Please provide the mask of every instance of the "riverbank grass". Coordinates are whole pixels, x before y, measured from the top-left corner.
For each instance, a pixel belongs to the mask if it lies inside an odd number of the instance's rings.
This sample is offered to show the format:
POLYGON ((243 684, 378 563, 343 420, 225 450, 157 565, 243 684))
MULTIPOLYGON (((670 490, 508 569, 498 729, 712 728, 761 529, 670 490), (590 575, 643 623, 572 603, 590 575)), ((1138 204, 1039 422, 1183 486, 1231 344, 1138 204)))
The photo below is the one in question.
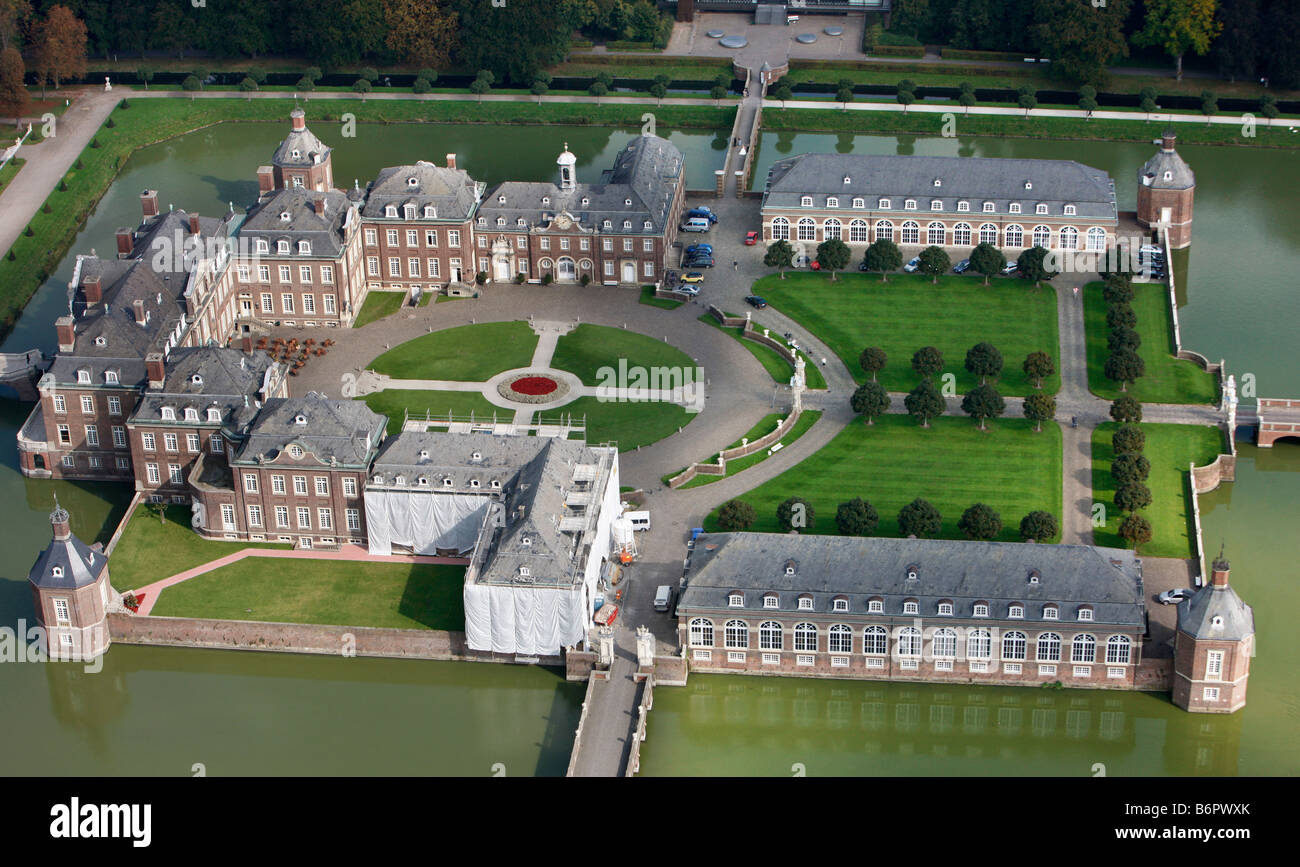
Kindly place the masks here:
POLYGON ((465 566, 311 560, 288 561, 252 556, 164 589, 157 599, 152 615, 384 628, 464 631, 463 592, 465 566))
POLYGON ((135 589, 237 552, 243 548, 274 549, 290 549, 290 545, 280 544, 215 541, 203 538, 191 527, 191 508, 181 505, 167 504, 160 521, 158 505, 142 503, 136 509, 110 557, 110 582, 119 591, 135 589))
MULTIPOLYGON (((882 284, 879 275, 840 274, 834 283, 824 273, 788 272, 784 280, 775 274, 755 282, 754 291, 828 345, 844 363, 859 384, 868 380, 858 361, 861 351, 871 345, 885 349, 889 363, 877 374, 881 384, 890 391, 910 391, 920 379, 910 366, 913 353, 924 346, 935 346, 942 352, 945 364, 942 375, 954 374, 957 391, 964 394, 980 382, 963 368, 966 351, 984 340, 1001 350, 1005 365, 996 387, 1005 396, 1026 396, 1036 390, 1021 369, 1022 362, 1030 352, 1045 351, 1060 364, 1055 290, 1047 286, 1035 290, 1030 282, 1011 278, 994 278, 986 288, 981 277, 945 276, 934 285, 928 277, 896 273, 882 284)), ((1053 395, 1060 386, 1059 373, 1043 381, 1043 391, 1053 395)))
MULTIPOLYGON (((1137 331, 1143 343, 1137 351, 1145 363, 1145 375, 1128 387, 1127 393, 1143 403, 1214 404, 1218 399, 1216 378, 1195 363, 1174 357, 1173 329, 1167 289, 1163 284, 1134 283, 1135 296, 1132 305, 1137 321, 1137 331)), ((1103 283, 1095 282, 1084 287, 1084 298, 1088 382, 1090 391, 1102 399, 1113 400, 1121 394, 1120 385, 1104 377, 1104 366, 1108 356, 1106 314, 1108 306, 1103 297, 1103 283)))
MULTIPOLYGON (((1201 466, 1211 463, 1223 448, 1223 436, 1219 430, 1208 426, 1161 424, 1140 424, 1146 436, 1145 455, 1151 463, 1151 473, 1146 483, 1152 493, 1152 505, 1139 513, 1152 524, 1153 541, 1141 547, 1141 553, 1148 556, 1187 558, 1194 556, 1194 523, 1192 515, 1189 464, 1201 466)), ((1094 501, 1106 506, 1106 525, 1093 529, 1094 543, 1100 546, 1125 548, 1130 546, 1118 535, 1118 528, 1125 515, 1112 505, 1116 485, 1109 472, 1113 455, 1111 439, 1117 424, 1105 422, 1094 431, 1092 439, 1092 481, 1094 501)))
POLYGON ((538 338, 525 321, 474 324, 442 330, 410 340, 380 355, 368 366, 377 372, 398 379, 420 379, 473 382, 485 381, 504 371, 529 366, 538 338))
MULTIPOLYGON (((956 525, 963 511, 976 502, 984 502, 1000 513, 1003 525, 1000 541, 1019 541, 1018 522, 1030 511, 1042 509, 1062 517, 1061 434, 1056 425, 1046 425, 1041 433, 1034 433, 1033 423, 1021 418, 998 419, 983 433, 969 418, 939 417, 925 430, 910 416, 889 413, 870 425, 854 421, 818 452, 777 477, 738 497, 754 506, 759 517, 750 530, 761 532, 781 532, 776 520, 776 506, 790 496, 800 496, 812 503, 815 519, 811 534, 836 534, 834 519, 838 504, 859 496, 871 503, 881 516, 877 536, 900 536, 897 521, 899 509, 917 497, 928 500, 940 511, 943 521, 940 538, 963 538, 956 525)), ((716 508, 704 521, 706 530, 718 530, 716 508)))

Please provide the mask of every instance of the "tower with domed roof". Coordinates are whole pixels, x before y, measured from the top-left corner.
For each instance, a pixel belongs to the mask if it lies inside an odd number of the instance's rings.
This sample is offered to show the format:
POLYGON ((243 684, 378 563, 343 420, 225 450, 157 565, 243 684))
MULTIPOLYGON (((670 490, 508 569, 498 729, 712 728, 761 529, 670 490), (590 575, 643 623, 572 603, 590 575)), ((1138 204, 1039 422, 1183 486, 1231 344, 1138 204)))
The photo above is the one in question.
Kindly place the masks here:
POLYGON ((1229 584, 1229 563, 1221 551, 1212 564, 1210 583, 1179 603, 1177 611, 1172 699, 1176 706, 1192 712, 1215 713, 1232 713, 1245 705, 1251 658, 1255 651, 1253 612, 1229 584))
POLYGON ((36 560, 29 573, 37 619, 45 634, 48 655, 52 659, 85 661, 98 657, 108 648, 110 641, 106 620, 107 608, 113 592, 110 585, 107 558, 98 544, 88 546, 71 533, 69 513, 55 499, 55 510, 51 514, 52 540, 36 560))
POLYGON ((1161 149, 1146 162, 1139 171, 1137 199, 1137 220, 1141 225, 1154 229, 1163 226, 1168 229, 1171 249, 1181 249, 1190 245, 1192 224, 1195 177, 1190 167, 1175 149, 1176 134, 1171 130, 1163 132, 1161 149))

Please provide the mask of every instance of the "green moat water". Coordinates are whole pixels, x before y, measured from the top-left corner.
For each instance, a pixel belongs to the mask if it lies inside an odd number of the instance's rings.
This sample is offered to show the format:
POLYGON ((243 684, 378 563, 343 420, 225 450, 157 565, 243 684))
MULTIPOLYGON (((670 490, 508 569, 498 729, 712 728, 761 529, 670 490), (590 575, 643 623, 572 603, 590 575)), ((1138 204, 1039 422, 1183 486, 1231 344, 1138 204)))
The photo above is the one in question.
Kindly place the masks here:
MULTIPOLYGON (((1201 498, 1207 545, 1226 539, 1236 587, 1254 607, 1259 640, 1248 708, 1230 717, 1197 717, 1176 710, 1163 695, 696 676, 685 689, 658 689, 641 766, 646 774, 790 774, 796 762, 812 774, 1093 774, 1099 762, 1109 774, 1294 774, 1299 772, 1300 677, 1278 649, 1300 602, 1296 579, 1300 550, 1292 524, 1300 497, 1300 447, 1284 444, 1270 451, 1243 447, 1236 482, 1201 498)), ((110 651, 97 675, 67 665, 0 665, 0 691, 6 698, 0 736, 25 747, 0 754, 0 774, 189 774, 198 762, 211 774, 489 774, 499 762, 509 776, 564 773, 583 692, 553 671, 526 667, 357 659, 119 646, 110 651)), ((1300 313, 1288 267, 1300 252, 1300 215, 1289 194, 1300 174, 1300 153, 1187 147, 1184 152, 1198 174, 1195 246, 1177 257, 1184 344, 1213 358, 1225 357, 1234 373, 1254 372, 1265 395, 1300 396, 1300 374, 1290 361, 1290 329, 1300 313)), ((629 132, 569 127, 528 127, 528 153, 513 148, 519 130, 434 125, 361 127, 355 140, 342 141, 325 125, 313 126, 335 149, 335 178, 341 187, 371 177, 381 166, 457 152, 460 164, 482 181, 550 178, 555 154, 566 140, 579 159, 579 174, 607 168, 629 132)), ((112 250, 114 228, 138 221, 140 189, 158 188, 162 202, 215 215, 229 200, 240 206, 255 194, 254 171, 284 133, 280 125, 223 125, 143 150, 133 157, 72 250, 112 250)), ((106 540, 126 504, 122 487, 24 480, 18 472, 14 436, 29 407, 0 400, 0 626, 33 617, 25 572, 48 539, 47 515, 53 493, 71 510, 78 535, 106 540)), ((1121 208, 1132 208, 1135 170, 1151 151, 1145 146, 982 139, 950 141, 798 134, 787 138, 790 153, 848 147, 901 152, 1071 158, 1104 168, 1118 180, 1121 208)), ((53 320, 65 306, 71 256, 33 301, 3 349, 52 348, 53 320)), ((708 187, 722 156, 715 134, 690 132, 670 136, 687 153, 690 187, 708 187)), ((765 134, 758 177, 787 143, 765 134)))

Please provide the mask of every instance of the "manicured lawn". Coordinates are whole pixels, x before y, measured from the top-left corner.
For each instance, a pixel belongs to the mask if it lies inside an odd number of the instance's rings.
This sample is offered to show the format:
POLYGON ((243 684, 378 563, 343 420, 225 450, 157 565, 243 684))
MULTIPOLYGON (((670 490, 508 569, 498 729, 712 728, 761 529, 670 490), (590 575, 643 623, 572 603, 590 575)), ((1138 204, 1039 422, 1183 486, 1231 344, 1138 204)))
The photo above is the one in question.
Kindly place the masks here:
MULTIPOLYGON (((1213 461, 1224 445, 1221 432, 1209 426, 1158 424, 1141 424, 1146 436, 1145 455, 1151 463, 1151 473, 1146 483, 1152 493, 1152 505, 1140 513, 1152 524, 1153 540, 1140 549, 1146 555, 1185 558, 1193 556, 1192 541, 1194 536, 1188 464, 1205 465, 1213 461)), ((1092 440, 1092 480, 1094 501, 1106 506, 1107 525, 1093 529, 1095 545, 1115 547, 1130 547, 1118 535, 1118 527, 1124 516, 1112 503, 1116 486, 1109 470, 1112 457, 1111 438, 1117 424, 1107 423, 1097 427, 1092 440)))
POLYGON ((165 589, 151 612, 155 615, 369 627, 463 631, 464 623, 462 595, 465 567, 319 560, 295 561, 250 557, 165 589))
MULTIPOLYGON (((763 449, 745 457, 727 461, 727 476, 700 474, 681 487, 687 488, 705 485, 733 475, 757 464, 769 457, 768 449, 763 449)), ((783 447, 788 447, 800 438, 823 414, 819 411, 804 411, 792 429, 780 442, 783 447)), ((781 415, 774 415, 766 417, 763 422, 771 421, 764 426, 762 422, 749 433, 748 438, 752 440, 772 431, 781 415)), ((740 446, 739 440, 727 448, 740 446)))
POLYGON ((670 298, 660 298, 655 296, 655 290, 653 286, 643 286, 640 293, 639 299, 639 303, 664 309, 671 310, 681 306, 685 302, 674 300, 670 298))
MULTIPOLYGON (((111 584, 120 591, 134 589, 236 552, 244 548, 271 548, 288 549, 290 545, 278 544, 215 541, 202 538, 190 527, 191 510, 188 506, 168 505, 165 511, 165 521, 161 521, 148 504, 140 504, 110 557, 111 584)), ((210 521, 218 516, 209 516, 210 521)))
MULTIPOLYGON (((794 370, 793 366, 768 345, 741 338, 743 330, 739 328, 724 327, 710 314, 703 314, 698 320, 731 335, 757 359, 777 383, 788 384, 794 370)), ((805 375, 807 389, 826 389, 826 383, 818 365, 814 364, 802 350, 795 350, 805 360, 805 375)), ((735 316, 729 312, 727 316, 735 316)))
POLYGON ((525 321, 487 323, 462 326, 428 334, 400 345, 379 356, 369 366, 377 372, 401 379, 427 379, 476 382, 485 381, 502 371, 529 366, 538 339, 525 321))
POLYGON ((678 405, 664 402, 647 402, 631 403, 603 402, 594 396, 580 398, 558 409, 546 412, 543 418, 550 420, 561 414, 571 415, 576 419, 586 416, 587 429, 586 439, 591 445, 615 440, 622 453, 651 443, 677 432, 679 427, 684 427, 699 416, 678 405))
MULTIPOLYGON (((1167 290, 1163 284, 1134 284, 1135 296, 1132 306, 1137 318, 1137 330, 1143 342, 1138 352, 1145 364, 1145 375, 1128 388, 1128 393, 1143 402, 1166 403, 1211 404, 1217 401, 1217 385, 1213 376, 1191 361, 1179 359, 1174 356, 1172 325, 1167 290)), ((1107 305, 1103 296, 1103 283, 1095 282, 1087 285, 1084 290, 1087 361, 1089 389, 1100 397, 1113 401, 1121 393, 1120 385, 1104 377, 1104 365, 1108 356, 1106 319, 1107 305)))
MULTIPOLYGON (((962 538, 956 525, 964 509, 979 501, 999 511, 1004 525, 1000 540, 1019 541, 1018 522, 1028 512, 1042 508, 1061 518, 1061 440, 1058 428, 1048 425, 1038 434, 1026 419, 1000 419, 982 434, 969 419, 946 417, 933 420, 928 431, 907 415, 884 415, 873 426, 853 422, 824 448, 781 475, 738 497, 754 506, 759 516, 751 531, 780 532, 775 516, 777 504, 794 495, 810 500, 816 517, 811 533, 836 534, 834 518, 837 505, 859 495, 874 505, 881 516, 877 536, 898 536, 898 510, 919 496, 938 507, 943 519, 942 538, 962 538)), ((716 508, 705 521, 706 530, 717 530, 716 508)))
POLYGON ((407 411, 412 416, 424 417, 426 413, 446 417, 448 413, 458 416, 469 416, 471 412, 478 418, 491 418, 494 412, 504 422, 514 417, 511 411, 493 405, 480 394, 447 391, 390 389, 373 393, 362 398, 373 411, 388 416, 387 433, 393 435, 400 432, 407 411))
MULTIPOLYGON (((963 368, 966 351, 981 340, 994 344, 1004 356, 1004 369, 997 386, 1004 396, 1024 396, 1035 390, 1020 368, 1029 352, 1044 350, 1060 363, 1056 299, 1051 287, 1036 289, 1026 280, 994 278, 986 288, 981 277, 942 276, 936 286, 923 276, 896 274, 883 284, 878 275, 842 274, 832 283, 827 275, 805 272, 761 278, 753 290, 827 344, 842 360, 859 383, 868 379, 857 362, 862 349, 872 345, 885 349, 889 361, 877 378, 890 391, 910 391, 920 379, 910 366, 914 351, 930 344, 943 352, 946 373, 955 373, 957 390, 963 394, 979 382, 963 368)), ((1059 374, 1044 381, 1044 391, 1051 394, 1059 389, 1059 374)))
POLYGON ((353 328, 359 328, 379 319, 389 316, 396 312, 401 308, 406 296, 404 292, 394 292, 372 291, 367 296, 353 324, 353 328))
POLYGON ((584 385, 593 386, 603 384, 604 380, 598 373, 603 368, 610 368, 618 372, 620 359, 626 359, 626 368, 642 367, 647 368, 666 367, 682 370, 679 382, 693 381, 695 364, 686 354, 664 341, 618 328, 581 324, 570 333, 559 338, 551 363, 553 368, 572 372, 580 378, 584 385))

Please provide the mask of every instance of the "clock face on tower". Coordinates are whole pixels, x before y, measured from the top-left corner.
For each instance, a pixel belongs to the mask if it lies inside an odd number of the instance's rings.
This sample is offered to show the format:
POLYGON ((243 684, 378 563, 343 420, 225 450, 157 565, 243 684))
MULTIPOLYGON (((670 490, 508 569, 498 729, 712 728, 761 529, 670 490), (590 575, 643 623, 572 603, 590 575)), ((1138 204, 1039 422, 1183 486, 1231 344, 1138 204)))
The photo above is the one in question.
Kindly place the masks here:
POLYGON ((555 227, 559 229, 568 229, 572 224, 571 220, 566 215, 562 214, 556 217, 554 221, 555 227))

